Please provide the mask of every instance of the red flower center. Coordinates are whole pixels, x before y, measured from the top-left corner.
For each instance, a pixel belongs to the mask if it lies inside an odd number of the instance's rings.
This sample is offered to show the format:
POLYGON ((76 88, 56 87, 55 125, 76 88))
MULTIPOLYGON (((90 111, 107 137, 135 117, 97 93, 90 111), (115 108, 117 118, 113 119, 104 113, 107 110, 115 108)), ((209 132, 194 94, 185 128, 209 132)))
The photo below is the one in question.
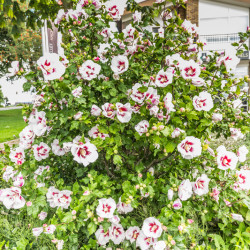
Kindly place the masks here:
POLYGON ((46 60, 44 64, 45 65, 41 65, 42 68, 46 71, 47 75, 51 75, 50 74, 55 72, 57 70, 51 66, 51 63, 46 60))
POLYGON ((221 156, 221 160, 220 158, 223 167, 229 167, 231 162, 231 159, 230 159, 226 156, 222 157, 221 156))
POLYGON ((132 237, 133 239, 137 239, 139 235, 139 233, 136 229, 135 231, 134 229, 132 237))
POLYGON ((121 61, 119 61, 118 64, 118 66, 117 66, 120 71, 124 70, 125 68, 125 62, 121 61))
POLYGON ((198 180, 195 184, 196 188, 198 189, 202 188, 200 189, 204 189, 205 183, 205 181, 203 180, 198 180))
POLYGON ((22 158, 22 153, 20 152, 18 153, 16 153, 15 158, 19 159, 22 158))
POLYGON ((169 81, 168 77, 165 75, 160 75, 158 79, 160 82, 162 84, 169 81))
POLYGON ((189 67, 188 67, 183 70, 185 70, 185 74, 187 77, 191 77, 189 76, 194 77, 196 73, 196 69, 191 66, 189 67))
POLYGON ((37 147, 38 154, 43 156, 46 155, 47 149, 44 148, 44 146, 39 146, 41 147, 37 147))
POLYGON ((114 15, 119 14, 119 10, 118 10, 116 5, 112 6, 110 9, 109 7, 109 12, 112 16, 116 16, 114 15))
POLYGON ((152 232, 156 233, 158 231, 159 227, 155 222, 154 223, 150 223, 149 225, 150 227, 149 231, 150 229, 150 232, 152 232))
POLYGON ((246 182, 246 176, 245 176, 241 174, 237 177, 239 177, 239 181, 242 185, 243 184, 246 182))
POLYGON ((77 153, 78 157, 87 158, 85 157, 91 154, 91 152, 87 150, 89 149, 85 146, 81 148, 80 147, 77 153))
POLYGON ((192 148, 193 143, 188 141, 187 141, 180 146, 187 152, 193 152, 193 146, 192 148))
POLYGON ((206 106, 206 100, 208 99, 198 99, 200 98, 196 99, 195 103, 196 103, 198 107, 199 105, 200 109, 203 105, 203 107, 206 106))
POLYGON ((151 238, 150 237, 146 237, 145 239, 144 237, 144 240, 148 246, 149 245, 151 244, 151 238))
POLYGON ((103 212, 105 213, 109 213, 111 210, 111 206, 107 204, 103 204, 103 212))
POLYGON ((114 232, 114 236, 117 238, 122 234, 121 229, 118 227, 114 227, 113 232, 114 232))

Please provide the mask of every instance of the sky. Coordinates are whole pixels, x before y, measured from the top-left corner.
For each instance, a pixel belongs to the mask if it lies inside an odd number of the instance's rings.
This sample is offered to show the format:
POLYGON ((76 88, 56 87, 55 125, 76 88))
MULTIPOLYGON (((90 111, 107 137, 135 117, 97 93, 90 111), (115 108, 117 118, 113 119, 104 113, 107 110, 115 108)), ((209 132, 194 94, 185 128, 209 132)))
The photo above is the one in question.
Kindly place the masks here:
POLYGON ((14 81, 8 81, 7 82, 6 77, 2 77, 1 79, 0 77, 0 84, 2 87, 2 91, 4 96, 8 98, 10 104, 13 105, 17 102, 32 102, 32 96, 35 94, 33 93, 27 92, 23 92, 22 88, 25 81, 25 79, 21 79, 14 81))

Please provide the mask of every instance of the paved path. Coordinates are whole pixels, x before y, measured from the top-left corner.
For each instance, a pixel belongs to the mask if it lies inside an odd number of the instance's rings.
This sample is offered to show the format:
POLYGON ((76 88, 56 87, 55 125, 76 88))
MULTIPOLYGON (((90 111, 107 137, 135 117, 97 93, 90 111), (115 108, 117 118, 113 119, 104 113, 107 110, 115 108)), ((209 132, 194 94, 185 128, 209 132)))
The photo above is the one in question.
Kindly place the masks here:
POLYGON ((8 110, 21 109, 24 107, 22 106, 18 106, 14 107, 8 107, 0 108, 0 111, 8 110))
POLYGON ((10 147, 14 145, 19 144, 19 139, 14 139, 16 140, 7 141, 9 142, 0 143, 0 152, 2 148, 3 150, 4 148, 4 144, 8 144, 10 147))

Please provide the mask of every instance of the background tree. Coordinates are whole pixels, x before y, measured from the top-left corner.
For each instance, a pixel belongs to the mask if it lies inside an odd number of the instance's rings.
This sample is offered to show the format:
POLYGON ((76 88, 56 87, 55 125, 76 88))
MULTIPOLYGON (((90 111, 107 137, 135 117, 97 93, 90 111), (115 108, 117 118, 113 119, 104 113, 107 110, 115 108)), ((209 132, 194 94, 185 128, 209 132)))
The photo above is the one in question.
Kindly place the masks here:
POLYGON ((22 32, 18 38, 14 38, 9 27, 4 28, 0 28, 0 77, 5 75, 8 71, 11 66, 11 61, 19 61, 20 69, 24 64, 33 70, 33 66, 42 54, 42 48, 41 33, 39 30, 23 29, 22 32))
POLYGON ((5 99, 1 89, 1 85, 0 87, 0 106, 4 103, 5 99))
POLYGON ((22 32, 22 23, 26 28, 30 28, 34 30, 38 27, 42 27, 43 23, 43 20, 50 19, 54 19, 59 9, 61 4, 66 9, 71 6, 73 1, 67 0, 58 1, 54 0, 43 0, 39 1, 33 0, 2 0, 0 3, 0 28, 6 27, 9 22, 11 25, 11 32, 15 37, 19 36, 22 32))

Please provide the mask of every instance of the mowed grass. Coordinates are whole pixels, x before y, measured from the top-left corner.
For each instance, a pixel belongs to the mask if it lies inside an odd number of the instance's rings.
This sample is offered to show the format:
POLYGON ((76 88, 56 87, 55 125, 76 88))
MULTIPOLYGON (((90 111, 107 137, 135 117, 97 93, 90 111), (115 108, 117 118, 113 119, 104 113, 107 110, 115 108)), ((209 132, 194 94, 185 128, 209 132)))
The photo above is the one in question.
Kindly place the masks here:
POLYGON ((4 142, 9 141, 15 139, 19 137, 19 134, 26 125, 26 124, 23 119, 22 114, 22 110, 20 109, 15 109, 17 110, 12 110, 0 111, 0 142, 4 142))

